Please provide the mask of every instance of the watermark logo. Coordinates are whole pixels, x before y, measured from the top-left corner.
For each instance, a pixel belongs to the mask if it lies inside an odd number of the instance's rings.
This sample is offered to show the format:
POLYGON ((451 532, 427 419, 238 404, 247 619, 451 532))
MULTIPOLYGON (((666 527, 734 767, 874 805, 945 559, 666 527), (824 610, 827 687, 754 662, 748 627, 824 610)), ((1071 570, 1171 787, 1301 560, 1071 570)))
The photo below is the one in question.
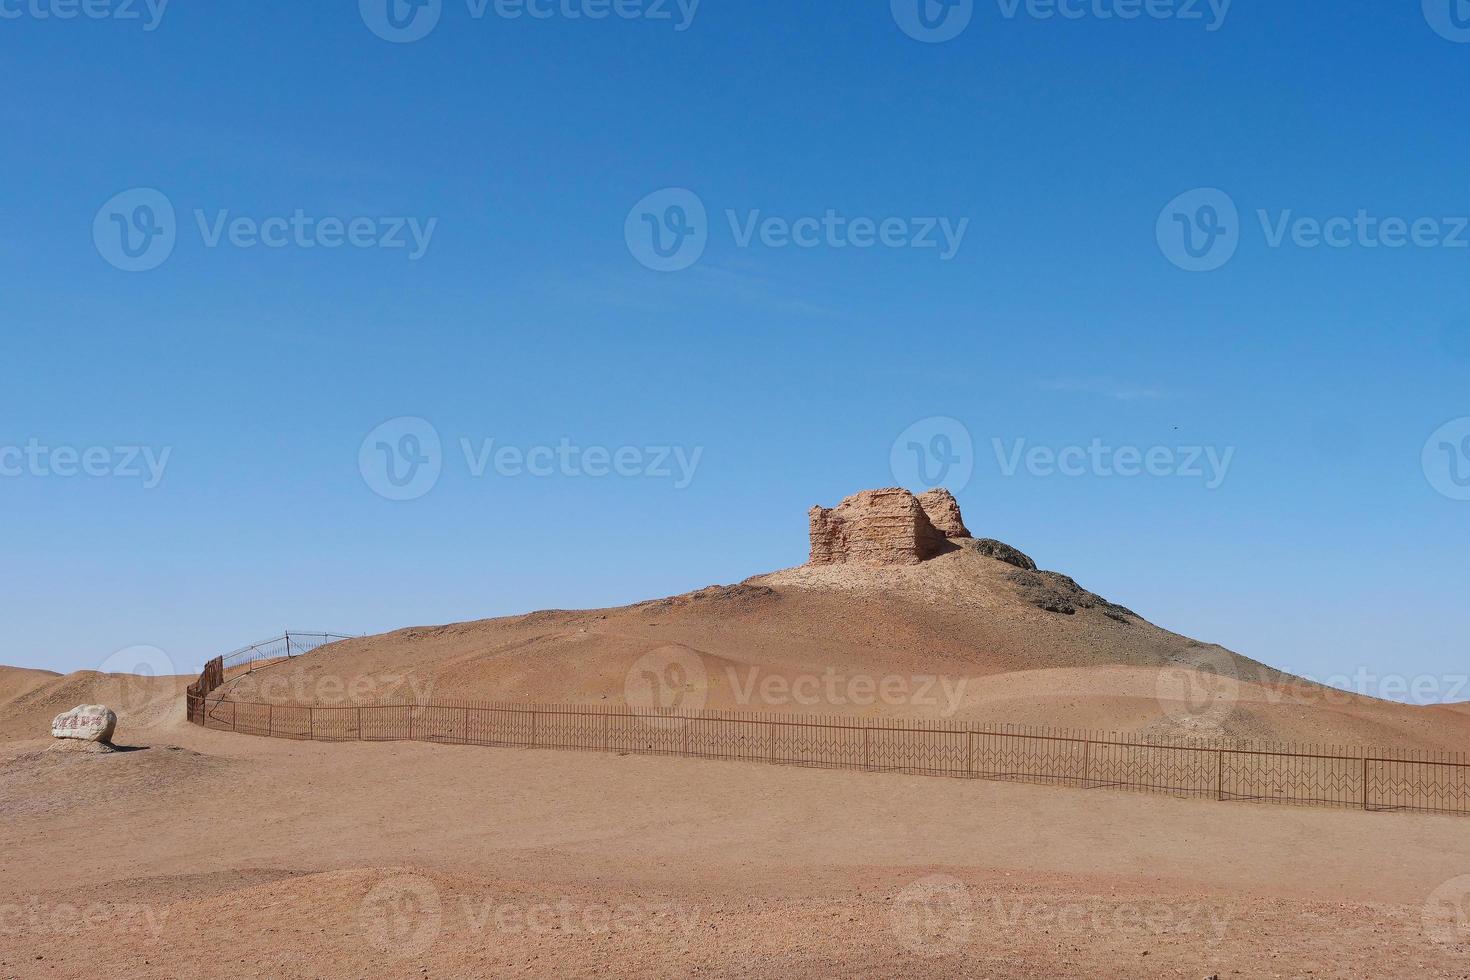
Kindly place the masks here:
POLYGON ((359 926, 362 934, 369 944, 382 953, 401 958, 420 956, 428 950, 438 938, 442 921, 442 908, 438 890, 430 880, 420 875, 402 874, 388 878, 371 889, 359 907, 359 926))
POLYGON ((1159 214, 1156 225, 1156 238, 1162 254, 1177 267, 1189 272, 1208 272, 1221 268, 1234 257, 1240 242, 1240 218, 1238 209, 1231 196, 1216 188, 1199 188, 1180 195, 1170 202, 1159 214))
MULTIPOLYGON (((631 707, 643 710, 666 711, 679 714, 696 713, 705 707, 709 693, 709 678, 702 658, 694 651, 678 645, 667 645, 644 654, 629 669, 625 677, 625 702, 631 707)), ((668 727, 677 727, 683 723, 676 719, 655 719, 648 723, 668 727)))
POLYGON ((362 19, 370 31, 381 39, 393 43, 411 43, 422 39, 434 30, 442 15, 443 0, 359 0, 359 8, 362 19))
POLYGON ((558 901, 526 904, 500 903, 485 898, 477 903, 467 896, 461 900, 467 934, 485 942, 495 942, 498 934, 553 936, 569 941, 587 941, 587 937, 635 934, 657 934, 680 935, 687 940, 698 926, 701 913, 699 908, 668 903, 644 905, 631 903, 615 905, 599 903, 581 904, 564 897, 558 901))
MULTIPOLYGON (((426 255, 438 226, 438 219, 403 216, 314 216, 299 207, 288 214, 259 217, 235 214, 227 208, 210 211, 197 208, 192 211, 193 225, 204 248, 324 250, 343 248, 405 250, 407 260, 414 263, 426 255)), ((128 272, 143 272, 158 268, 171 257, 181 233, 174 206, 164 193, 146 187, 119 193, 100 208, 93 221, 93 242, 99 254, 113 266, 128 272)))
POLYGON ((1465 501, 1470 500, 1470 417, 1461 417, 1446 423, 1434 432, 1425 443, 1422 454, 1423 471, 1429 483, 1438 493, 1452 500, 1465 501))
POLYGON ((703 456, 703 448, 671 445, 631 446, 582 446, 563 436, 556 445, 515 446, 489 438, 476 442, 462 436, 460 446, 470 476, 477 479, 492 471, 498 476, 509 478, 528 476, 535 478, 601 478, 605 477, 669 479, 676 490, 686 489, 691 485, 703 456))
POLYGON ((80 17, 90 20, 113 20, 121 22, 140 21, 144 32, 152 32, 159 28, 170 0, 0 0, 0 20, 19 20, 24 18, 39 21, 55 20, 68 21, 80 17))
POLYGON ((1058 20, 1077 21, 1085 20, 1108 21, 1114 20, 1129 21, 1145 18, 1152 20, 1176 20, 1182 22, 1201 22, 1209 34, 1219 31, 1226 22, 1233 0, 1106 0, 996 0, 1005 20, 1014 20, 1023 13, 1030 19, 1042 21, 1058 20))
POLYGON ((1233 915, 1229 910, 1197 901, 1169 902, 1142 902, 1093 899, 1056 904, 1022 898, 1009 901, 999 895, 993 895, 979 917, 985 930, 993 934, 1083 938, 1090 934, 1101 936, 1171 936, 1201 941, 1205 947, 1213 948, 1226 940, 1233 915))
POLYGON ((177 222, 174 208, 168 197, 158 190, 150 188, 134 188, 115 195, 97 211, 93 225, 93 240, 99 254, 114 267, 127 272, 148 272, 162 265, 172 254, 177 240, 177 222))
POLYGON ((946 875, 932 875, 911 883, 896 895, 890 907, 890 924, 901 946, 909 952, 928 958, 937 958, 954 954, 962 949, 968 941, 974 926, 974 900, 967 887, 959 879, 946 875))
POLYGON ((992 439, 992 450, 1002 477, 1013 477, 1023 469, 1031 476, 1045 478, 1059 475, 1068 478, 1090 477, 1131 479, 1141 477, 1193 479, 1201 481, 1206 490, 1218 490, 1224 483, 1236 454, 1236 448, 1195 445, 1112 446, 1096 436, 1086 445, 1053 446, 1032 445, 1024 438, 1014 439, 1009 445, 998 437, 992 439))
POLYGON ((439 434, 432 424, 421 418, 404 416, 388 420, 371 431, 360 445, 358 460, 360 472, 367 486, 380 496, 393 501, 406 501, 421 498, 434 488, 442 474, 443 456, 439 434))
POLYGON ((1221 649, 1205 649, 1189 656, 1188 660, 1172 663, 1160 669, 1156 681, 1156 695, 1163 712, 1186 734, 1203 737, 1213 737, 1224 734, 1226 722, 1240 697, 1241 681, 1235 659, 1221 649))
POLYGON ((764 708, 808 708, 820 705, 864 708, 879 705, 892 708, 923 709, 940 717, 951 718, 965 702, 968 679, 936 675, 902 675, 840 674, 836 668, 828 667, 821 674, 803 673, 792 676, 762 672, 759 667, 750 666, 742 673, 733 666, 726 666, 725 673, 736 703, 745 706, 756 704, 764 708))
POLYGON ((110 707, 119 714, 120 720, 132 725, 145 725, 163 721, 177 708, 177 700, 173 692, 158 683, 158 679, 176 676, 180 672, 171 657, 160 648, 148 645, 135 645, 116 651, 103 660, 97 667, 98 675, 93 682, 92 702, 110 707))
POLYGON ((98 902, 81 905, 67 903, 51 904, 43 903, 38 896, 31 895, 26 902, 11 902, 0 904, 0 936, 9 937, 76 937, 88 933, 104 932, 116 936, 136 936, 156 942, 162 938, 170 910, 143 904, 119 904, 98 902))
POLYGON ((1436 33, 1450 41, 1458 43, 1470 43, 1470 0, 1422 0, 1423 13, 1427 21, 1436 33))
POLYGON ((890 0, 892 16, 902 31, 910 37, 924 43, 942 43, 956 38, 967 29, 974 15, 974 0, 890 0))
POLYGON ((975 459, 973 438, 964 423, 950 417, 930 417, 915 422, 898 435, 892 444, 890 452, 890 468, 897 485, 910 488, 919 487, 930 489, 943 486, 954 492, 962 491, 973 478, 975 459))
POLYGON ((232 681, 230 691, 231 700, 247 703, 276 703, 294 705, 308 704, 329 707, 409 704, 420 710, 432 704, 433 680, 410 673, 405 674, 382 670, 367 674, 355 674, 349 677, 330 673, 306 675, 298 672, 259 671, 247 673, 232 681))
POLYGON ((1470 943, 1470 875, 1462 875, 1445 882, 1432 892, 1422 910, 1421 923, 1424 934, 1433 942, 1445 945, 1458 945, 1470 943))
POLYGON ((668 188, 653 193, 640 200, 629 213, 625 222, 625 241, 630 252, 644 267, 661 272, 681 271, 694 265, 703 255, 708 243, 709 229, 706 209, 701 199, 692 191, 682 188, 668 188))
MULTIPOLYGON (((1362 207, 1351 213, 1323 217, 1299 214, 1293 209, 1256 209, 1254 213, 1265 246, 1272 250, 1292 248, 1309 251, 1324 249, 1398 250, 1403 248, 1470 250, 1470 216, 1380 216, 1362 207)), ((1156 228, 1160 251, 1177 267, 1193 272, 1213 272, 1231 261, 1247 231, 1233 198, 1219 189, 1203 188, 1179 196, 1161 211, 1156 228)))
MULTIPOLYGON (((670 23, 677 34, 692 28, 701 0, 464 0, 465 11, 471 21, 479 22, 492 15, 499 20, 570 21, 639 20, 670 23)), ((443 0, 358 0, 362 19, 372 33, 384 40, 400 44, 422 40, 438 27, 443 11, 443 0)))
MULTIPOLYGON (((459 437, 458 445, 468 477, 477 480, 493 476, 502 478, 565 479, 636 478, 667 481, 677 491, 690 487, 703 458, 704 447, 675 445, 582 445, 564 436, 556 444, 517 445, 494 438, 459 437)), ((367 436, 359 448, 359 469, 367 485, 382 497, 394 500, 414 500, 432 491, 443 472, 445 457, 437 430, 427 420, 403 416, 384 423, 367 436)))
POLYGON ((75 477, 130 479, 140 480, 144 489, 152 490, 161 484, 172 453, 172 447, 130 446, 49 446, 32 437, 23 445, 0 445, 0 478, 53 478, 70 479, 75 477))
MULTIPOLYGON (((935 251, 940 261, 950 261, 958 255, 970 225, 970 218, 847 216, 829 207, 823 213, 791 217, 766 214, 761 209, 726 209, 723 213, 733 246, 739 249, 763 248, 772 250, 829 248, 835 250, 885 248, 935 251)), ((713 230, 703 201, 691 191, 671 187, 648 196, 636 204, 625 219, 624 236, 629 252, 645 267, 662 272, 683 271, 696 263, 704 254, 713 230)))

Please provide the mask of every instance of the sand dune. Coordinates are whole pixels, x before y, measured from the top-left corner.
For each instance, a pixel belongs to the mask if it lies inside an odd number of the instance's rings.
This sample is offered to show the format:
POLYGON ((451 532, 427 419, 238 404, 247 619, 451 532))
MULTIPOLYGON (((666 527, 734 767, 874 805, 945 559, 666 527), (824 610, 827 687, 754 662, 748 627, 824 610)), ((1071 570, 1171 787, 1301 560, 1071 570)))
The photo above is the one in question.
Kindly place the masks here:
POLYGON ((148 732, 148 750, 83 757, 31 741, 0 750, 0 902, 11 928, 0 951, 0 976, 354 976, 401 977, 495 975, 642 976, 959 976, 1052 977, 1264 975, 1460 977, 1468 947, 1425 933, 1425 907, 1446 881, 1470 870, 1470 842, 1460 818, 1270 807, 1006 784, 672 759, 412 744, 320 744, 261 739, 164 722, 148 732))
POLYGON ((540 612, 522 616, 400 631, 332 644, 304 657, 231 679, 226 689, 233 698, 274 703, 362 704, 413 701, 451 704, 489 700, 677 706, 798 713, 925 718, 1174 736, 1216 735, 1300 743, 1350 743, 1437 750, 1470 748, 1470 713, 1428 710, 1344 693, 1289 675, 1232 652, 1161 629, 1057 576, 1040 578, 966 546, 916 566, 804 566, 669 598, 614 609, 540 612), (649 659, 669 676, 642 683, 649 659), (1070 614, 1041 607, 1064 601, 1070 614))
POLYGON ((160 721, 183 719, 183 691, 194 677, 145 677, 129 674, 105 674, 94 671, 80 671, 65 675, 0 666, 0 740, 33 738, 49 730, 50 721, 55 715, 81 704, 101 703, 117 711, 123 732, 146 728, 160 721))
MULTIPOLYGON (((671 975, 1078 978, 1104 976, 1464 976, 1470 933, 1441 915, 1470 893, 1466 818, 1228 803, 1043 786, 651 757, 439 745, 296 742, 199 729, 183 721, 183 679, 0 670, 0 926, 0 976, 544 976, 671 975), (54 712, 95 700, 118 707, 120 752, 97 751, 40 737, 54 712)), ((1165 735, 1224 733, 1263 739, 1456 750, 1470 743, 1470 705, 1416 708, 1335 692, 1157 627, 1057 576, 1030 575, 964 546, 914 567, 805 567, 620 609, 545 612, 353 639, 228 678, 224 692, 240 700, 317 704, 515 700, 641 705, 645 696, 687 707, 928 718, 1165 735)))

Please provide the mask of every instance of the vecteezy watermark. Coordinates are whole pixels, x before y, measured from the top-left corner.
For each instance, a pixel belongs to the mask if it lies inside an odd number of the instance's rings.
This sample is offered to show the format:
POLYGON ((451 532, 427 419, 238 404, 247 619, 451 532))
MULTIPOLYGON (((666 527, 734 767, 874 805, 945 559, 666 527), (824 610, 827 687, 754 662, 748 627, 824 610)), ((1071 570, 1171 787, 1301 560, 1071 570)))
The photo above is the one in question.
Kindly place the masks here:
POLYGON ((564 436, 554 445, 520 446, 496 443, 494 438, 481 439, 476 443, 461 437, 460 444, 470 475, 480 479, 491 469, 498 476, 508 478, 527 476, 535 478, 602 478, 607 477, 669 479, 675 489, 686 489, 692 482, 703 455, 703 447, 665 446, 579 446, 564 436))
POLYGON ((890 449, 890 468, 899 486, 933 488, 944 486, 954 492, 962 491, 972 479, 975 461, 973 437, 965 425, 954 418, 938 416, 922 419, 909 426, 895 438, 890 449))
POLYGON ((742 706, 757 705, 764 708, 777 708, 825 706, 846 708, 880 706, 899 708, 926 709, 941 717, 952 717, 963 704, 968 678, 954 678, 929 674, 918 675, 841 673, 835 668, 826 668, 821 674, 801 673, 794 675, 764 673, 759 667, 751 666, 742 671, 733 666, 726 666, 725 674, 735 701, 742 706))
POLYGON ((956 954, 967 944, 974 926, 974 900, 968 888, 959 879, 946 875, 930 875, 905 886, 893 899, 890 906, 890 924, 900 945, 909 952, 928 958, 936 958, 956 954))
POLYGON ((84 904, 42 902, 38 896, 31 895, 22 902, 0 903, 0 937, 74 937, 86 932, 106 931, 113 935, 142 937, 156 941, 161 938, 170 912, 168 908, 156 908, 148 904, 96 902, 84 904))
POLYGON ((379 952, 401 958, 412 958, 427 952, 440 934, 443 912, 438 889, 430 879, 416 874, 395 874, 374 885, 360 904, 358 914, 359 928, 365 940, 379 952))
MULTIPOLYGON (((970 218, 926 217, 848 217, 829 207, 820 215, 788 217, 766 215, 760 209, 723 211, 734 246, 741 249, 869 249, 873 248, 936 250, 941 261, 951 261, 959 252, 970 223, 970 218)), ((624 224, 624 239, 631 255, 647 268, 662 272, 682 271, 699 262, 708 244, 712 228, 703 202, 696 193, 685 188, 666 188, 644 197, 629 211, 624 224)))
POLYGON ((1214 906, 1202 901, 1135 901, 1097 898, 1059 902, 1051 902, 1018 897, 1011 900, 995 894, 979 906, 977 918, 984 933, 1006 935, 1027 934, 1064 937, 1099 936, 1171 936, 1200 941, 1207 947, 1217 946, 1226 939, 1233 914, 1228 908, 1214 906))
POLYGON ((1156 697, 1166 716, 1187 734, 1204 737, 1214 737, 1225 733, 1225 724, 1241 697, 1240 669, 1236 659, 1220 648, 1205 647, 1184 659, 1160 668, 1156 680, 1156 697))
POLYGON ((158 679, 176 676, 180 673, 173 659, 160 648, 149 645, 135 645, 118 650, 102 660, 92 681, 91 702, 113 708, 130 727, 164 721, 175 709, 178 702, 170 685, 160 684, 158 679))
POLYGON ((1429 483, 1438 493, 1452 500, 1470 501, 1470 417, 1462 417, 1447 422, 1433 433, 1425 443, 1421 458, 1423 471, 1429 483))
POLYGON ((955 876, 929 875, 908 885, 892 899, 889 922, 900 945, 911 953, 931 959, 963 953, 974 934, 993 937, 1043 936, 1053 942, 1062 936, 1075 939, 1087 936, 1173 936, 1213 947, 1225 941, 1233 915, 1228 909, 1200 901, 1137 901, 1097 898, 1052 902, 1027 897, 993 894, 978 902, 969 888, 955 876))
MULTIPOLYGON (((289 214, 260 217, 234 214, 228 209, 195 209, 191 215, 201 243, 204 248, 330 250, 342 248, 404 250, 409 261, 418 261, 428 252, 439 218, 384 216, 315 216, 298 207, 289 214)), ((181 231, 174 206, 169 197, 154 188, 136 188, 116 194, 99 209, 93 220, 93 243, 104 260, 122 271, 141 272, 158 268, 173 254, 181 231)))
MULTIPOLYGON (((694 651, 674 643, 652 650, 638 658, 625 673, 624 694, 626 704, 636 709, 674 714, 697 713, 707 705, 710 688, 709 677, 702 658, 694 651)), ((682 723, 676 718, 655 718, 648 723, 661 727, 676 727, 682 723)))
POLYGON ((382 498, 397 501, 415 500, 422 497, 432 490, 439 480, 443 466, 442 444, 437 428, 422 418, 404 416, 388 420, 373 429, 364 439, 359 449, 359 471, 366 484, 382 498))
POLYGON ((1424 934, 1432 941, 1441 945, 1456 946, 1470 943, 1470 875, 1461 875, 1445 882, 1434 890, 1424 904, 1421 915, 1421 923, 1424 934))
POLYGON ((926 43, 942 43, 953 39, 965 31, 974 16, 974 0, 890 0, 891 14, 902 31, 913 39, 926 43))
POLYGON ((992 438, 992 447, 1001 475, 1011 478, 1022 470, 1035 477, 1068 477, 1127 478, 1150 477, 1200 480, 1208 491, 1217 489, 1224 483, 1236 453, 1236 447, 1192 446, 1112 446, 1095 436, 1088 444, 1057 447, 1029 444, 1025 438, 1013 439, 1008 446, 1001 438, 992 438))
MULTIPOLYGON (((1187 23, 1199 22, 1210 33, 1216 32, 1224 26, 1234 0, 995 0, 1001 17, 1009 22, 1023 18, 1039 21, 1093 21, 1174 20, 1187 23)), ((958 37, 970 24, 974 15, 975 0, 890 0, 891 14, 901 30, 910 37, 925 43, 941 43, 958 37)))
POLYGON ((1220 647, 1202 647, 1160 669, 1156 689, 1166 713, 1184 728, 1204 730, 1219 727, 1248 684, 1252 698, 1273 704, 1351 706, 1369 698, 1425 705, 1458 703, 1470 697, 1470 673, 1429 674, 1385 673, 1361 664, 1350 673, 1288 675, 1232 657, 1220 647))
POLYGON ((230 691, 231 699, 242 703, 280 703, 329 707, 394 704, 407 704, 419 707, 431 705, 434 681, 413 674, 382 671, 345 678, 334 674, 316 675, 263 671, 248 673, 233 681, 230 691))
POLYGON ((0 0, 0 20, 72 21, 78 18, 97 21, 139 22, 145 32, 151 32, 159 28, 170 0, 0 0))
POLYGON ((1240 244, 1240 220, 1238 210, 1232 198, 1223 191, 1213 188, 1201 188, 1180 195, 1166 205, 1159 215, 1156 224, 1156 238, 1160 249, 1168 260, 1185 271, 1204 272, 1220 268, 1232 259, 1240 244))
POLYGON ((1434 31, 1446 39, 1458 43, 1470 43, 1470 0, 1422 0, 1422 8, 1426 20, 1434 31))
MULTIPOLYGON (((555 20, 572 21, 636 20, 671 24, 675 32, 682 33, 691 28, 702 0, 465 0, 466 12, 471 20, 478 22, 489 16, 508 21, 530 20, 541 21, 555 20)), ((359 0, 359 11, 364 23, 373 34, 391 43, 410 43, 427 37, 442 22, 445 0, 359 0)))
POLYGON ((1226 22, 1233 0, 996 0, 1002 15, 1007 20, 1014 20, 1022 16, 1035 20, 1101 21, 1150 19, 1155 20, 1174 20, 1187 23, 1199 23, 1210 33, 1220 30, 1226 22))
POLYGON ((172 447, 126 446, 48 446, 33 437, 23 445, 0 445, 0 478, 108 478, 140 480, 144 489, 155 489, 162 481, 172 453, 172 447))
POLYGON ((446 903, 432 880, 416 873, 394 874, 375 884, 359 906, 359 930, 365 940, 379 952, 403 959, 421 956, 430 950, 446 927, 476 943, 496 944, 511 936, 561 937, 579 942, 597 936, 677 934, 688 938, 699 925, 701 909, 672 903, 641 903, 581 902, 566 896, 547 901, 507 900, 502 896, 479 894, 460 895, 457 902, 446 903))
MULTIPOLYGON (((492 475, 502 478, 639 478, 669 481, 675 490, 684 490, 692 483, 703 456, 704 448, 670 445, 620 446, 582 445, 565 436, 556 443, 525 446, 499 442, 496 438, 461 437, 458 442, 468 476, 477 480, 492 475)), ((388 420, 371 431, 360 444, 358 456, 359 471, 366 484, 381 497, 397 501, 416 500, 432 490, 442 475, 446 458, 437 428, 423 418, 405 416, 388 420)))
POLYGON ((820 672, 774 673, 753 665, 743 669, 729 664, 713 676, 700 655, 690 648, 671 643, 644 654, 630 666, 625 675, 624 694, 627 705, 644 711, 680 714, 700 712, 707 704, 713 687, 722 682, 737 705, 784 709, 813 707, 862 708, 877 706, 921 709, 951 718, 963 704, 969 679, 926 674, 906 675, 845 672, 831 666, 820 672))
MULTIPOLYGON (((1354 214, 1323 217, 1298 215, 1293 209, 1258 209, 1255 214, 1265 246, 1274 250, 1291 247, 1307 250, 1327 249, 1470 249, 1470 216, 1427 216, 1413 217, 1381 216, 1361 207, 1354 214)), ((1161 252, 1173 265, 1190 272, 1208 272, 1221 268, 1233 259, 1246 231, 1233 197, 1216 188, 1200 188, 1180 195, 1166 205, 1156 221, 1156 238, 1161 252)))

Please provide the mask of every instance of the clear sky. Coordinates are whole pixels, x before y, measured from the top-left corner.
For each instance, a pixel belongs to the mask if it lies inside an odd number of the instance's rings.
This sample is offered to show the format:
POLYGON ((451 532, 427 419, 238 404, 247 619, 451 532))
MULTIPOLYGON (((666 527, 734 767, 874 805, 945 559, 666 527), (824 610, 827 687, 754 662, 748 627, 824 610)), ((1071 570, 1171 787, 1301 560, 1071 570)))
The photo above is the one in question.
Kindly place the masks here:
POLYGON ((1470 3, 1118 1, 784 3, 767 0, 594 0, 190 3, 0 0, 1 107, 0 508, 0 662, 71 671, 140 645, 163 650, 179 669, 288 627, 363 633, 554 607, 606 606, 736 580, 806 559, 806 509, 866 487, 950 481, 976 534, 998 537, 1160 624, 1301 673, 1452 678, 1467 672, 1470 431, 1470 244, 1464 87, 1470 74, 1470 3))

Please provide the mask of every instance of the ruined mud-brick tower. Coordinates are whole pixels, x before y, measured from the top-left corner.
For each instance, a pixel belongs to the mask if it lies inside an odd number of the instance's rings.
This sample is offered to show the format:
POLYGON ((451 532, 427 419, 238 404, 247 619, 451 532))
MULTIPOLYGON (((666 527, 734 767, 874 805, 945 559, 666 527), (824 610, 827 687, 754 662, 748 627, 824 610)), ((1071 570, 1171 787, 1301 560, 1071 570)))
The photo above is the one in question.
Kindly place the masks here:
POLYGON ((916 564, 941 552, 947 539, 969 537, 957 503, 948 490, 938 488, 916 496, 900 487, 860 492, 843 500, 836 508, 813 507, 809 513, 811 546, 810 563, 816 565, 851 563, 879 565, 901 565, 916 564))

